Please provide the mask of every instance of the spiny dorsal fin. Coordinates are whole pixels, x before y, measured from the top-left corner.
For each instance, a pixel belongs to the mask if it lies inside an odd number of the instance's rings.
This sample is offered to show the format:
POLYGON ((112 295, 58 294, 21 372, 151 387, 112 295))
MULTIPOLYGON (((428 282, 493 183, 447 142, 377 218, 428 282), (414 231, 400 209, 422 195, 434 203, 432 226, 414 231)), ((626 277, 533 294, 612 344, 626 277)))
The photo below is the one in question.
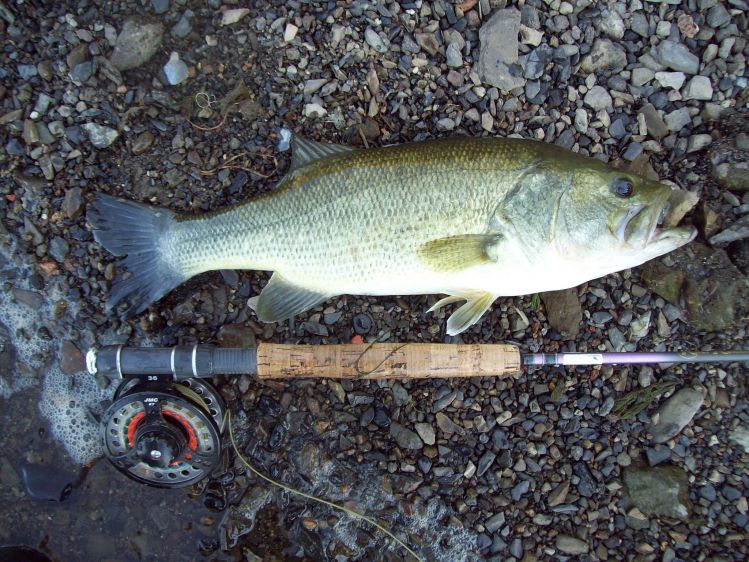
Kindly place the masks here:
POLYGON ((432 240, 421 245, 417 251, 420 260, 428 267, 434 271, 443 272, 456 272, 473 266, 491 262, 497 262, 499 258, 499 247, 503 239, 501 234, 467 234, 432 240))
POLYGON ((330 144, 308 140, 294 134, 291 141, 292 155, 292 161, 290 171, 292 172, 316 160, 333 155, 345 153, 356 150, 355 148, 347 146, 330 144))

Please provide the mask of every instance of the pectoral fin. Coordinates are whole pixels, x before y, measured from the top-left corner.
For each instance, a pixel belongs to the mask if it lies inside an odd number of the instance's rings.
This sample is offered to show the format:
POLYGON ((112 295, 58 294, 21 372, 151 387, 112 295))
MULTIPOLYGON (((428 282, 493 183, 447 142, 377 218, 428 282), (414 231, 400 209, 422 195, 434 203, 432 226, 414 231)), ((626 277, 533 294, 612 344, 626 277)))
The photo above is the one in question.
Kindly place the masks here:
POLYGON ((311 308, 333 296, 329 294, 313 291, 293 284, 286 280, 278 273, 274 273, 268 283, 263 289, 258 297, 250 299, 250 304, 254 309, 260 321, 267 322, 277 322, 286 320, 311 308))
POLYGON ((467 301, 450 316, 447 323, 447 335, 456 335, 464 331, 478 321, 489 308, 496 298, 495 295, 488 293, 475 293, 466 297, 467 301))
POLYGON ((503 240, 503 236, 499 234, 467 234, 432 240, 421 245, 417 251, 418 256, 423 263, 432 270, 445 273, 459 271, 474 266, 492 262, 496 263, 499 259, 499 249, 503 240))

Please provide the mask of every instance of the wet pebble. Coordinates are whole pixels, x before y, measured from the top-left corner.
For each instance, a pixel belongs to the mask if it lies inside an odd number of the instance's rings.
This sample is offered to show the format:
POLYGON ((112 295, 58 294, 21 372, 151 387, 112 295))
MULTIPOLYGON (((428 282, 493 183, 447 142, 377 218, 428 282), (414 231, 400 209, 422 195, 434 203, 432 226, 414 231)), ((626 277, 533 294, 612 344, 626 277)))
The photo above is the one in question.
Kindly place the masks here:
POLYGON ((95 123, 87 123, 82 126, 88 135, 89 139, 94 146, 95 147, 101 149, 106 148, 113 144, 119 135, 117 130, 95 123))

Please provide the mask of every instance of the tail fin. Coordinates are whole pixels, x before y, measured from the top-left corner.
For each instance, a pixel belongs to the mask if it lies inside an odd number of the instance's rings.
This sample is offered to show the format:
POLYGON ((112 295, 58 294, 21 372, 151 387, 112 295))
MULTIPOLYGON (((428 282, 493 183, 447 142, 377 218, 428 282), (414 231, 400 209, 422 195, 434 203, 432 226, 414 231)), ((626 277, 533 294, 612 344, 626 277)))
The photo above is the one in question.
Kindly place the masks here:
POLYGON ((130 271, 129 277, 117 276, 111 289, 106 309, 111 310, 123 299, 128 305, 124 312, 126 316, 140 313, 186 279, 186 277, 163 258, 159 244, 174 222, 174 213, 168 210, 121 199, 98 193, 92 206, 88 208, 87 219, 92 228, 95 240, 112 254, 119 257, 126 256, 119 262, 130 271))

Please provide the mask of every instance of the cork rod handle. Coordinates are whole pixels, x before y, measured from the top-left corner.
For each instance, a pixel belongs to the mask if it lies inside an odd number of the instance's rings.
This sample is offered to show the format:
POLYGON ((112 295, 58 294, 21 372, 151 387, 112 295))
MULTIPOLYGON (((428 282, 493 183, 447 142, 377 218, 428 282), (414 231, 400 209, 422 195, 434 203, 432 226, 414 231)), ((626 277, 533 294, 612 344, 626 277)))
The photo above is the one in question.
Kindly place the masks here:
POLYGON ((257 347, 257 375, 261 378, 304 378, 315 377, 385 379, 392 378, 443 378, 458 377, 509 376, 521 371, 521 358, 518 348, 512 345, 492 344, 465 344, 393 343, 327 345, 323 346, 272 344, 263 343, 257 347))

